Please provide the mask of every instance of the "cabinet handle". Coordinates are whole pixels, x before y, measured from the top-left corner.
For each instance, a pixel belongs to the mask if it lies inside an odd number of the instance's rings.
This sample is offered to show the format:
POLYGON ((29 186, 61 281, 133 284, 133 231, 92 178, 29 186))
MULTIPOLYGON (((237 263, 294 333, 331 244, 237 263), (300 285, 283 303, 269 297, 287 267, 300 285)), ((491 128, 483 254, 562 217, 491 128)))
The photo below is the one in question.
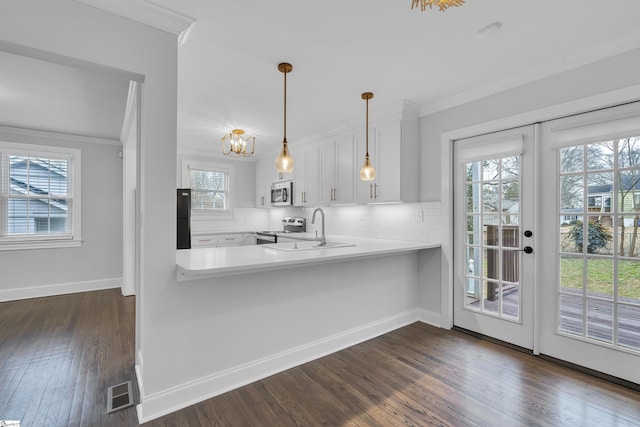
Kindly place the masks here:
POLYGON ((261 196, 261 206, 264 206, 265 204, 265 197, 263 196, 261 196))
POLYGON ((373 199, 373 185, 371 182, 370 187, 370 199, 373 199))
POLYGON ((303 203, 307 203, 306 192, 303 192, 303 203))
POLYGON ((374 191, 374 199, 377 199, 378 195, 377 197, 377 189, 378 185, 374 183, 373 185, 374 191))
POLYGON ((233 241, 237 239, 235 238, 226 238, 223 240, 228 241, 233 241))

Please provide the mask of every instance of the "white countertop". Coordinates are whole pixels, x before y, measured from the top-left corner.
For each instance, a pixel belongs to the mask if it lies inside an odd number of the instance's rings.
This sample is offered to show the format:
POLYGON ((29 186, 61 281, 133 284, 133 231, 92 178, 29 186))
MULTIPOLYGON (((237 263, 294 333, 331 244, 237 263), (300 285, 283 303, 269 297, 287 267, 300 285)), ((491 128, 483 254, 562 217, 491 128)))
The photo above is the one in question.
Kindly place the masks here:
POLYGON ((307 250, 285 251, 269 248, 264 245, 205 248, 178 250, 176 258, 178 281, 183 281, 243 274, 292 267, 307 264, 327 263, 362 258, 390 255, 440 247, 440 243, 433 243, 364 238, 347 236, 330 236, 326 240, 338 242, 353 244, 354 246, 307 250))

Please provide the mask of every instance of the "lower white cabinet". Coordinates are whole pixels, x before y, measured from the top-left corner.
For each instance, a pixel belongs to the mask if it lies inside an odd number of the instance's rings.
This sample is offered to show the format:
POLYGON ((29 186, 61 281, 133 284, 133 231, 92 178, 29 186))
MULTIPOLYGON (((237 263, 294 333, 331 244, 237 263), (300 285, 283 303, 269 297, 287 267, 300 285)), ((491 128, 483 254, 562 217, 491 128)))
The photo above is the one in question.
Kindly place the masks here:
POLYGON ((192 248, 234 246, 241 246, 243 243, 248 244, 255 244, 255 240, 251 243, 251 237, 253 237, 253 233, 247 233, 247 239, 245 239, 243 233, 234 233, 232 234, 205 234, 192 236, 191 243, 192 248))

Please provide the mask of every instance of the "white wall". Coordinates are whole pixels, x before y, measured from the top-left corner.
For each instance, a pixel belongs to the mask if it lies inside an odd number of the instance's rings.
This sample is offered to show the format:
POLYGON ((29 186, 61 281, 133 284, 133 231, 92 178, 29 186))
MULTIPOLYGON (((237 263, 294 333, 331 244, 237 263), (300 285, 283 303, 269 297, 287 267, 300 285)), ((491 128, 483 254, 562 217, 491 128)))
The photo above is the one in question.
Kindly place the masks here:
POLYGON ((3 0, 0 18, 0 40, 71 58, 111 67, 144 76, 144 83, 142 87, 140 172, 142 257, 140 293, 137 297, 137 326, 140 332, 137 344, 137 367, 140 379, 142 406, 138 409, 144 414, 144 404, 149 395, 167 386, 166 373, 175 369, 168 351, 166 338, 162 326, 166 312, 156 308, 170 305, 170 290, 177 288, 175 269, 175 239, 176 227, 175 194, 177 91, 177 37, 70 0, 3 0))
POLYGON ((0 283, 0 300, 4 301, 115 287, 120 286, 122 281, 122 160, 119 156, 120 146, 88 142, 81 138, 41 132, 14 132, 0 129, 0 140, 14 142, 81 149, 82 215, 82 233, 83 241, 81 247, 48 249, 10 250, 0 252, 0 269, 2 276, 0 283))
MULTIPOLYGON (((441 144, 443 133, 485 123, 518 116, 527 116, 528 123, 518 123, 514 120, 509 120, 510 126, 522 125, 551 118, 546 116, 553 107, 559 111, 566 109, 557 107, 578 100, 618 91, 624 93, 626 89, 640 85, 640 74, 637 69, 640 62, 640 50, 635 50, 617 56, 537 81, 460 106, 426 116, 420 119, 421 148, 421 200, 437 200, 442 198, 443 215, 449 214, 450 202, 447 194, 441 195, 442 183, 448 182, 449 177, 443 175, 441 144)), ((447 325, 449 317, 447 300, 452 262, 448 219, 443 217, 443 240, 441 289, 430 287, 423 296, 425 301, 443 301, 440 307, 443 314, 443 325, 447 325)), ((562 113, 567 114, 583 112, 578 110, 562 113)), ((609 106, 604 104, 592 108, 609 106)))
POLYGON ((640 62, 640 50, 635 50, 614 57, 572 70, 459 106, 420 118, 421 160, 421 188, 420 201, 440 200, 441 166, 441 133, 545 108, 579 99, 633 86, 640 83, 640 74, 637 69, 640 62))

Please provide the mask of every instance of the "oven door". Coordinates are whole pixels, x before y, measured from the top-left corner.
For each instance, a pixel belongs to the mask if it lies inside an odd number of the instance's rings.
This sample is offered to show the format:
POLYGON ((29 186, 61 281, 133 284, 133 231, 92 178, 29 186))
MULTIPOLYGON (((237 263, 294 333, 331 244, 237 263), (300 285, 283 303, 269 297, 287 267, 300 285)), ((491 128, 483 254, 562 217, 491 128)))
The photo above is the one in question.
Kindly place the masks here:
POLYGON ((256 233, 256 241, 257 245, 278 243, 277 242, 277 235, 273 234, 265 233, 256 233))

